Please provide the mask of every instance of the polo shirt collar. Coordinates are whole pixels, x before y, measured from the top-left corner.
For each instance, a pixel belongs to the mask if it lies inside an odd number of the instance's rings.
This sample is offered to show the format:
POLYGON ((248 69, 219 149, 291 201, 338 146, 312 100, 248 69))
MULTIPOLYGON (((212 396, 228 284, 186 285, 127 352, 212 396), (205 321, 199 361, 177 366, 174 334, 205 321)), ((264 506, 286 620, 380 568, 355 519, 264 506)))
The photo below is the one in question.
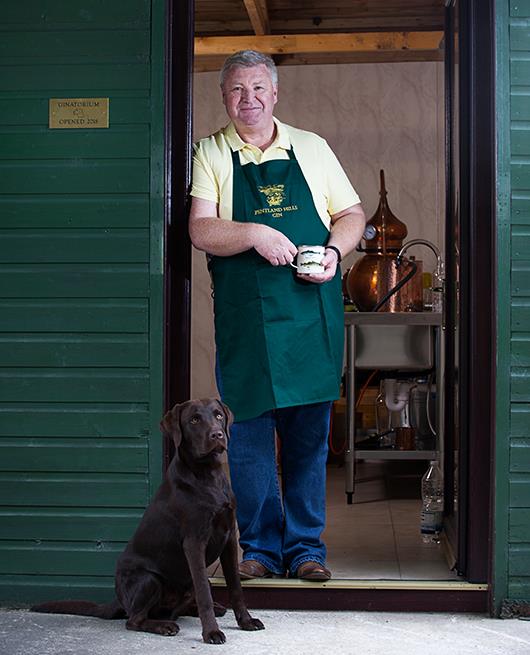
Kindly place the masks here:
MULTIPOLYGON (((269 148, 276 147, 282 148, 288 151, 291 147, 291 142, 287 128, 284 124, 274 117, 272 118, 277 128, 277 133, 275 138, 269 148)), ((236 152, 244 148, 247 144, 240 137, 233 123, 231 121, 225 129, 225 137, 232 151, 236 152)))

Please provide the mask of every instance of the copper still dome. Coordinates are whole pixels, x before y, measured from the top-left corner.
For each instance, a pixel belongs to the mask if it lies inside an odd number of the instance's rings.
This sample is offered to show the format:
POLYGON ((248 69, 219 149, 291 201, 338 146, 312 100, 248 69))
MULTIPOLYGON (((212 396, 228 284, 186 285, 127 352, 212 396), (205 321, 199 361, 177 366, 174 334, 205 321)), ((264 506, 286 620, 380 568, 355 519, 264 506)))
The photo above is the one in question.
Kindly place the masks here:
POLYGON ((381 311, 399 312, 404 311, 422 311, 422 277, 421 262, 413 262, 417 269, 408 281, 380 307, 377 307, 382 299, 411 272, 413 257, 409 260, 405 258, 398 265, 396 258, 408 233, 406 225, 393 214, 388 205, 384 171, 380 170, 380 200, 376 211, 367 224, 365 235, 365 255, 347 272, 345 284, 348 295, 360 311, 372 311, 376 308, 381 311))

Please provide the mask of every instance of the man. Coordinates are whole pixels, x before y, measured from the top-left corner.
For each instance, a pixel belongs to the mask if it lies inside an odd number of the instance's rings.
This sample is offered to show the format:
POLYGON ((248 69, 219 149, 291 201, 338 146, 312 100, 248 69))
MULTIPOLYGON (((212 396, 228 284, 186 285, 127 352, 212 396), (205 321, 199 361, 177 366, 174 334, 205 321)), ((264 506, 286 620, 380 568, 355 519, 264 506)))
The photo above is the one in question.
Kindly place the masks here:
POLYGON ((228 454, 232 483, 238 504, 237 513, 243 557, 239 570, 242 579, 288 575, 311 580, 328 580, 332 575, 325 565, 326 549, 320 538, 325 525, 325 472, 331 401, 338 397, 343 355, 343 312, 339 261, 357 245, 365 229, 365 217, 357 195, 327 143, 317 135, 287 126, 272 116, 278 95, 276 66, 270 57, 253 51, 242 51, 228 58, 221 72, 221 90, 230 125, 196 144, 189 229, 193 245, 208 253, 213 282, 219 393, 235 414, 228 454), (322 274, 298 275, 291 266, 301 244, 326 246, 322 274), (282 493, 276 470, 276 432, 280 443, 282 493))

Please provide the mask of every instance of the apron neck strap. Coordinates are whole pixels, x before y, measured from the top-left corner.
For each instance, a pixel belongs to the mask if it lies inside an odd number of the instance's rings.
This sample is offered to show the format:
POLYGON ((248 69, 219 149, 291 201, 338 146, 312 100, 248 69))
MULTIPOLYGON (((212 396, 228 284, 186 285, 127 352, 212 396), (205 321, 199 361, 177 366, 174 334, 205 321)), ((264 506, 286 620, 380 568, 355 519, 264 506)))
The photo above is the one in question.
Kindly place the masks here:
MULTIPOLYGON (((239 154, 239 150, 233 150, 231 154, 232 154, 232 158, 233 166, 236 167, 240 167, 241 165, 239 154)), ((291 148, 287 150, 287 153, 290 160, 296 161, 296 156, 295 156, 293 148, 291 144, 291 148)))

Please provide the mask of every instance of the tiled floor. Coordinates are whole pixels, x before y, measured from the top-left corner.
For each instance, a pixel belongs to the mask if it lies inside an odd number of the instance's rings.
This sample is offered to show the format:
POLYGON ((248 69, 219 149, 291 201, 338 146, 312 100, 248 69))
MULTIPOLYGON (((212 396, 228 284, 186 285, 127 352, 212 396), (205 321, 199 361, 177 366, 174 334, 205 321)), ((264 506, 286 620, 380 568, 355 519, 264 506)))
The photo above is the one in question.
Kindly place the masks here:
POLYGON ((356 483, 353 504, 347 505, 344 489, 344 469, 333 466, 328 467, 328 494, 327 527, 324 534, 324 540, 328 548, 328 565, 333 572, 333 579, 442 580, 454 580, 459 577, 449 569, 441 546, 422 543, 419 531, 419 520, 421 503, 419 499, 388 499, 383 476, 384 462, 366 462, 358 465, 357 480, 370 479, 356 483))
MULTIPOLYGON (((328 466, 327 503, 327 526, 323 536, 328 550, 327 565, 332 570, 334 580, 457 580, 457 574, 449 569, 441 545, 422 544, 419 529, 420 499, 391 499, 387 497, 383 474, 385 462, 362 462, 357 468, 357 481, 352 505, 347 505, 345 492, 344 469, 333 465, 328 466), (370 481, 361 481, 367 477, 370 481)), ((208 570, 212 577, 222 577, 222 570, 217 561, 208 570)))

